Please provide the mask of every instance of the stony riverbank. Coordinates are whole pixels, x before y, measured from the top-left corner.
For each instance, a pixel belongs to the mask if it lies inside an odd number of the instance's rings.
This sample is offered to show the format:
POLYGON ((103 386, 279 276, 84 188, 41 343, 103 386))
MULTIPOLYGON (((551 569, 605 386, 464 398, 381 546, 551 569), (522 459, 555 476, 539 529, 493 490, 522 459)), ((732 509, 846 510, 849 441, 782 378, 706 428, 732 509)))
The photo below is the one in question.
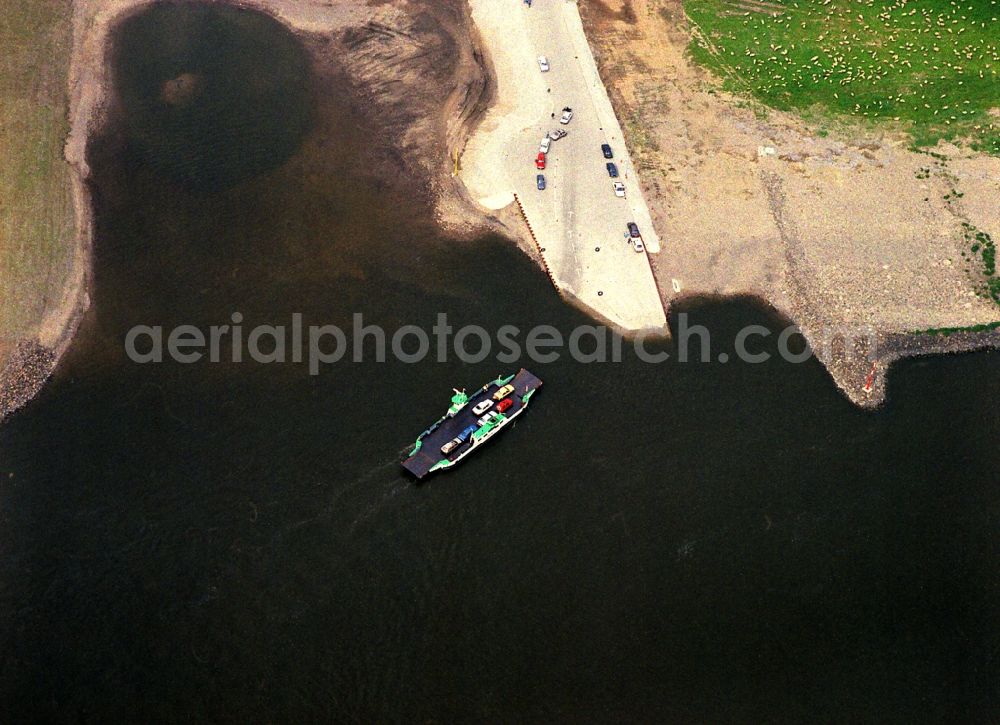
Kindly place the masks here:
POLYGON ((581 0, 587 32, 636 161, 664 249, 653 261, 668 304, 678 295, 751 293, 770 302, 799 326, 846 395, 858 405, 875 406, 884 399, 884 372, 900 356, 946 352, 994 345, 1000 337, 990 332, 940 337, 909 335, 916 330, 978 326, 1000 319, 1000 307, 984 294, 982 273, 966 232, 971 228, 1000 238, 1000 215, 994 201, 1000 194, 1000 160, 943 144, 930 153, 910 151, 908 139, 883 128, 832 128, 820 133, 793 115, 767 110, 722 91, 719 81, 691 63, 687 50, 692 35, 680 0, 581 0), (875 375, 867 355, 847 356, 843 344, 826 345, 827 338, 844 333, 876 336, 875 375))
MULTIPOLYGON (((1000 194, 1000 160, 944 145, 931 154, 909 151, 907 138, 876 133, 860 136, 846 128, 833 135, 819 135, 793 115, 766 113, 722 92, 708 74, 692 65, 686 52, 690 38, 680 0, 582 0, 580 4, 589 38, 636 163, 664 250, 650 257, 665 306, 688 296, 752 294, 773 305, 800 328, 842 392, 859 407, 875 407, 885 399, 887 370, 894 361, 908 356, 965 351, 998 345, 1000 334, 990 329, 943 335, 911 334, 921 330, 983 326, 1000 318, 1000 307, 982 293, 982 281, 966 237, 970 227, 998 235, 1000 223, 995 206, 983 202, 1000 194)), ((491 115, 494 133, 477 135, 474 143, 495 143, 478 155, 497 157, 507 136, 500 124, 524 124, 531 116, 529 82, 508 73, 507 87, 491 115)), ((468 180, 488 207, 500 207, 508 200, 496 189, 486 164, 468 180)), ((499 49, 500 63, 532 54, 522 37, 499 49)))

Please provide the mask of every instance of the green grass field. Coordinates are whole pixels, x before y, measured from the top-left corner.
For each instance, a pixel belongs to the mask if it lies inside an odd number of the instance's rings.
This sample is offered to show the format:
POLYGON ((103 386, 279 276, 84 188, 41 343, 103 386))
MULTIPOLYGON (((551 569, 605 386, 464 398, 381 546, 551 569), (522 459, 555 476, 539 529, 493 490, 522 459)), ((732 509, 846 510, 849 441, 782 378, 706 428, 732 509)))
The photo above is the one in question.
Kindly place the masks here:
POLYGON ((855 117, 871 121, 890 121, 911 133, 917 146, 933 145, 940 139, 956 140, 1000 156, 1000 105, 1000 2, 989 0, 684 0, 684 7, 696 31, 691 49, 694 59, 721 74, 730 90, 750 93, 766 105, 785 110, 855 117))
POLYGON ((72 249, 74 219, 69 187, 69 170, 63 159, 63 147, 68 130, 66 85, 71 35, 71 8, 69 0, 34 0, 22 3, 6 3, 0 17, 0 108, 0 342, 28 333, 59 295, 66 278, 72 249))

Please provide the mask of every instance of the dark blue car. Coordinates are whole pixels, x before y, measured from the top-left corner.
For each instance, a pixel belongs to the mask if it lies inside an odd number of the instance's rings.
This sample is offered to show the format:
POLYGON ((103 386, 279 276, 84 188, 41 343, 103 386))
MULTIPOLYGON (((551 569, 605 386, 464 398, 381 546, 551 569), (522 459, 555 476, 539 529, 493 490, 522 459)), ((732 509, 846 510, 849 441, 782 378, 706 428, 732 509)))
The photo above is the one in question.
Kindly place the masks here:
POLYGON ((537 174, 536 177, 536 185, 538 190, 545 190, 546 186, 546 182, 545 178, 543 174, 537 174))
POLYGON ((604 158, 609 159, 613 158, 613 153, 611 148, 609 144, 606 143, 601 145, 602 155, 603 153, 604 158))
POLYGON ((619 175, 618 170, 615 164, 611 162, 607 162, 606 166, 608 173, 611 178, 617 178, 619 175))

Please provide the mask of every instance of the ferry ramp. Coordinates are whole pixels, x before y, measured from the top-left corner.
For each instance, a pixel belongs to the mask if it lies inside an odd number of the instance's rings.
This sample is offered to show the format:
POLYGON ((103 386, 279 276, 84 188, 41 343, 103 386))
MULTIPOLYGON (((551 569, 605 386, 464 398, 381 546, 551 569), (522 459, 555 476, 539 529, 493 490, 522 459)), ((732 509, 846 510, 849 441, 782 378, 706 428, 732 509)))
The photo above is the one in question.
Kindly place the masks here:
POLYGON ((569 0, 535 0, 530 8, 520 0, 471 0, 473 15, 494 58, 498 81, 498 99, 471 140, 463 158, 463 178, 483 204, 504 190, 516 194, 555 285, 566 296, 575 299, 599 317, 625 331, 666 330, 666 315, 647 255, 658 253, 660 246, 623 133, 598 72, 585 35, 576 3, 569 0), (534 162, 543 135, 555 128, 567 130, 567 136, 551 143, 545 171, 536 170, 534 162), (610 144, 626 197, 616 197, 601 149, 601 144, 610 144), (625 237, 629 221, 638 225, 649 252, 636 253, 625 237), (558 123, 563 107, 572 107, 575 116, 567 126, 558 123), (536 59, 540 55, 547 56, 551 69, 543 74, 536 59), (546 190, 536 189, 536 174, 546 176, 546 190))

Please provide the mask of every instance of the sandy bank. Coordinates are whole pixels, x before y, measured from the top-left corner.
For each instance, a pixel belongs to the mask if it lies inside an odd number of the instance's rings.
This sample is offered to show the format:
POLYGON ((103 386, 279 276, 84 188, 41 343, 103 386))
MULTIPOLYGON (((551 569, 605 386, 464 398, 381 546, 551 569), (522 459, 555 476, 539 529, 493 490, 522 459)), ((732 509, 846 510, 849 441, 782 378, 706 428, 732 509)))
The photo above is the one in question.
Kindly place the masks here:
MULTIPOLYGON (((451 177, 452 157, 461 149, 491 96, 490 78, 464 1, 402 0, 365 4, 346 0, 245 0, 236 4, 274 16, 305 40, 323 40, 310 46, 330 55, 316 61, 332 63, 347 75, 358 94, 368 98, 405 168, 428 184, 442 229, 454 238, 472 238, 491 231, 522 239, 521 221, 508 212, 485 216, 472 202, 463 186, 451 177)), ((72 170, 72 191, 76 221, 72 268, 58 303, 51 306, 35 337, 25 339, 8 351, 9 362, 0 373, 0 420, 35 396, 67 349, 90 302, 88 294, 92 269, 93 215, 88 182, 92 175, 86 159, 89 140, 106 124, 115 101, 108 59, 110 34, 121 20, 151 4, 151 0, 77 0, 73 5, 73 49, 69 74, 70 130, 64 154, 72 170)))

